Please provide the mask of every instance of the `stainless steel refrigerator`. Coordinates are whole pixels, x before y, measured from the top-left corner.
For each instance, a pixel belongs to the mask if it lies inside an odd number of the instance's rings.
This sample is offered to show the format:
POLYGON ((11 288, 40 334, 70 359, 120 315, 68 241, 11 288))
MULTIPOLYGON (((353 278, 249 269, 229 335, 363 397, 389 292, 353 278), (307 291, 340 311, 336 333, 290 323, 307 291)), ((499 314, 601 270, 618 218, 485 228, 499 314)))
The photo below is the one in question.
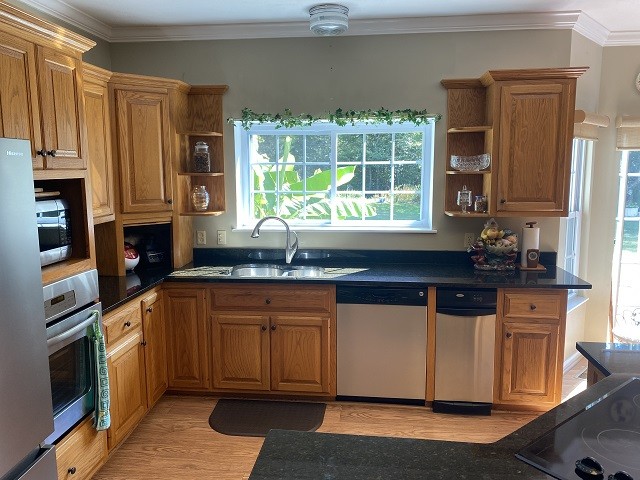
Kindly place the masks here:
POLYGON ((41 444, 53 430, 52 403, 38 240, 30 143, 26 140, 0 138, 0 480, 55 480, 57 476, 54 448, 41 444))

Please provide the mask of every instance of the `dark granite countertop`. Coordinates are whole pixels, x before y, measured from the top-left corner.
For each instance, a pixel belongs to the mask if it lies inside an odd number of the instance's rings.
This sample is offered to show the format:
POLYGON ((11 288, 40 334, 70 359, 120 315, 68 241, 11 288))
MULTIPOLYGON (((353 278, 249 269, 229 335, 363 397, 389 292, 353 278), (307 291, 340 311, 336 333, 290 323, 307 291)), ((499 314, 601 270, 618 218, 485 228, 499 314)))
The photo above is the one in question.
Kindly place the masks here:
POLYGON ((229 248, 225 249, 194 249, 194 263, 177 270, 169 269, 141 270, 126 276, 99 276, 100 295, 104 314, 131 300, 164 281, 177 282, 251 282, 262 283, 285 282, 326 283, 341 285, 367 286, 383 284, 387 286, 440 286, 484 288, 529 288, 588 289, 592 286, 583 280, 555 266, 555 253, 541 254, 541 260, 548 265, 546 272, 513 271, 501 272, 475 270, 466 252, 441 251, 322 250, 300 250, 294 260, 293 265, 311 265, 324 267, 324 274, 320 277, 301 278, 297 277, 237 278, 229 276, 230 266, 249 263, 269 263, 284 264, 283 251, 279 249, 258 250, 229 248))
POLYGON ((273 430, 267 436, 250 476, 250 480, 264 480, 347 479, 352 480, 397 479, 409 480, 416 479, 545 479, 550 477, 516 458, 515 454, 531 442, 583 410, 589 405, 629 379, 629 375, 611 375, 534 420, 511 434, 492 444, 479 444, 426 440, 273 430))
POLYGON ((576 342, 576 349, 595 367, 604 375, 607 376, 614 374, 631 374, 640 375, 640 344, 611 343, 595 342, 576 342))

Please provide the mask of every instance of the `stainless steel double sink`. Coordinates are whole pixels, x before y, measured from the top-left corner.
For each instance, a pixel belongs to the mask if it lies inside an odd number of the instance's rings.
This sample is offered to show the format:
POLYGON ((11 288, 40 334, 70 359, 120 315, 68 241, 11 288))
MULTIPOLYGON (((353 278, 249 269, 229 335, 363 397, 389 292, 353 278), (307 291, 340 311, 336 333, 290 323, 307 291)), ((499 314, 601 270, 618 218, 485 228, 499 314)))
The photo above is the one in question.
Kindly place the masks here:
POLYGON ((315 266, 297 266, 269 264, 244 264, 234 266, 231 271, 230 276, 235 277, 260 277, 264 278, 291 277, 301 278, 320 277, 324 274, 324 268, 315 266))

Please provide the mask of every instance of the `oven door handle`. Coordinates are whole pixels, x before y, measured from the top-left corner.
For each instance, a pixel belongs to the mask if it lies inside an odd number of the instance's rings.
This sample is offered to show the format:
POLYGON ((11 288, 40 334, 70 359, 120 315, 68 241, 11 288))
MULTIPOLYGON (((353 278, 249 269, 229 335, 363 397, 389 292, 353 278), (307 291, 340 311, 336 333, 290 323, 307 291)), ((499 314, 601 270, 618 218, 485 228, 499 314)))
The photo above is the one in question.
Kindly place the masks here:
POLYGON ((88 318, 76 326, 62 333, 47 340, 47 346, 50 347, 56 344, 60 343, 82 331, 95 322, 96 318, 100 312, 95 309, 88 318))

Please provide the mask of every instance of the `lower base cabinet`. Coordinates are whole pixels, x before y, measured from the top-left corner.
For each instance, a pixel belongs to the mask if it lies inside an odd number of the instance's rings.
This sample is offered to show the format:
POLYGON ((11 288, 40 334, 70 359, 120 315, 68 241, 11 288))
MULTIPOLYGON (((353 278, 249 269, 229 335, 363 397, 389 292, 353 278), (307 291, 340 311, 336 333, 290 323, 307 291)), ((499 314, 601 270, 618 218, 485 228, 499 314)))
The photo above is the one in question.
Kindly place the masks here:
POLYGON ((494 402, 498 408, 510 408, 524 410, 547 410, 560 403, 562 392, 563 361, 567 294, 567 290, 499 290, 496 335, 496 363, 494 393, 494 402))
POLYGON ((88 417, 61 440, 56 447, 56 455, 58 480, 83 480, 92 478, 94 474, 105 462, 107 458, 107 431, 96 431, 93 425, 93 419, 88 417))

